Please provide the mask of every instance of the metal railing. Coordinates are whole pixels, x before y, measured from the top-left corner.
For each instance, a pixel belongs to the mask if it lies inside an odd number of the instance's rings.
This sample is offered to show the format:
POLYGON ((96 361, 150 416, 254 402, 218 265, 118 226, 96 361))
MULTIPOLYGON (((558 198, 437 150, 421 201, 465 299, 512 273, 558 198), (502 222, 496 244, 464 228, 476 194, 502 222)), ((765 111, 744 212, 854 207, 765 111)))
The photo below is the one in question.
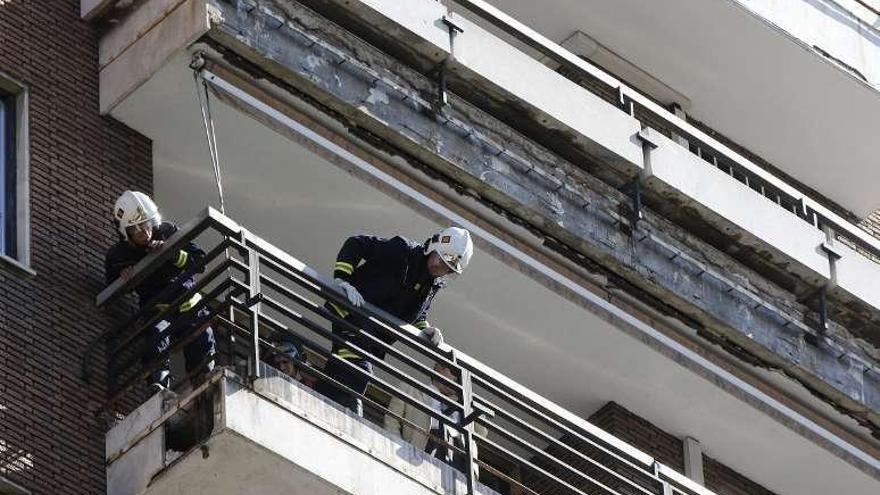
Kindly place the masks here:
MULTIPOLYGON (((132 290, 144 277, 162 267, 177 250, 194 240, 208 250, 203 262, 189 270, 198 281, 193 289, 175 299, 174 304, 200 292, 203 296, 197 308, 209 308, 210 321, 179 336, 167 352, 151 362, 140 362, 144 341, 157 321, 175 316, 151 308, 150 302, 112 331, 97 337, 84 361, 84 371, 91 372, 90 355, 107 344, 107 373, 111 378, 106 407, 115 407, 170 355, 178 353, 212 324, 222 352, 217 364, 244 371, 251 381, 266 372, 261 358, 278 341, 294 335, 310 354, 336 359, 328 352, 334 342, 344 345, 372 363, 376 370, 370 378, 371 386, 388 396, 397 398, 455 429, 464 441, 451 444, 448 438, 431 437, 454 452, 471 494, 478 480, 503 493, 640 495, 713 494, 649 456, 457 350, 445 345, 437 348, 421 338, 419 330, 370 305, 352 307, 331 281, 296 259, 243 228, 211 207, 182 228, 162 248, 137 264, 130 280, 117 280, 97 296, 96 304, 103 307, 132 290), (329 301, 369 321, 370 329, 356 328, 325 307, 329 301), (333 333, 332 325, 346 326, 371 345, 368 350, 333 333), (400 344, 393 346, 378 338, 378 332, 393 336, 400 344), (453 380, 433 370, 438 363, 452 371, 453 380), (429 384, 433 381, 447 386, 446 396, 429 384), (418 392, 419 398, 403 391, 403 384, 418 392), (375 348, 387 354, 383 360, 374 354, 375 348)), ((405 424, 409 420, 394 414, 370 393, 359 396, 383 415, 392 415, 405 424)), ((320 381, 354 392, 314 365, 307 370, 320 381)), ((342 361, 355 373, 367 373, 346 361, 342 361)))
MULTIPOLYGON (((876 2, 876 0, 854 0, 854 1, 872 14, 880 17, 880 3, 876 2), (873 3, 868 3, 870 1, 873 3)), ((861 20, 866 23, 868 23, 867 20, 860 16, 859 13, 853 12, 849 9, 845 9, 851 12, 861 20)), ((880 26, 868 24, 872 27, 876 28, 880 27, 880 26)), ((834 2, 839 5, 839 2, 834 2)), ((841 8, 844 8, 841 4, 841 8)))
POLYGON ((559 73, 585 88, 612 103, 650 127, 660 127, 686 140, 690 151, 700 157, 708 165, 718 168, 770 201, 818 229, 855 246, 868 258, 880 263, 880 241, 855 224, 839 215, 771 173, 636 90, 628 86, 622 81, 545 37, 483 0, 455 0, 455 4, 465 10, 464 15, 470 14, 492 25, 535 52, 525 52, 534 57, 536 53, 559 65, 559 73), (580 83, 585 79, 592 83, 588 85, 580 83))

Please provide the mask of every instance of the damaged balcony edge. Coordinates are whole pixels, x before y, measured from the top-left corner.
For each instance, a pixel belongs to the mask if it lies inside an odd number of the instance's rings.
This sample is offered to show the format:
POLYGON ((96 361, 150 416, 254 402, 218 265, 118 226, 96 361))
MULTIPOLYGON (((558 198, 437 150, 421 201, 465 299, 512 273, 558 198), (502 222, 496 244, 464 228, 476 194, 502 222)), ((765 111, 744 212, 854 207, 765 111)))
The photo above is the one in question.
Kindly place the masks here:
MULTIPOLYGON (((444 80, 450 89, 466 96, 467 100, 524 134, 533 137, 562 157, 615 186, 621 186, 621 176, 632 178, 630 169, 603 153, 591 153, 575 123, 566 127, 550 117, 538 99, 523 99, 504 88, 519 85, 509 77, 501 82, 494 81, 487 64, 464 47, 470 33, 481 29, 463 17, 441 9, 415 22, 394 3, 381 1, 299 0, 304 4, 423 74, 433 77, 439 67, 446 68, 444 80), (464 29, 449 40, 449 57, 442 63, 443 40, 432 39, 435 32, 420 21, 443 14, 443 20, 464 29), (598 159, 603 166, 589 165, 598 159)), ((813 305, 818 306, 816 294, 825 287, 831 297, 830 312, 847 324, 858 338, 876 339, 871 329, 880 316, 880 300, 860 276, 852 277, 853 271, 831 271, 829 258, 817 248, 825 235, 813 224, 759 195, 749 199, 755 206, 766 209, 772 218, 785 211, 778 219, 810 238, 809 245, 787 242, 788 236, 768 228, 773 222, 754 222, 730 206, 718 201, 719 193, 699 195, 699 189, 681 187, 682 174, 650 173, 646 154, 641 175, 652 180, 645 181, 645 200, 665 214, 674 211, 678 219, 697 229, 712 229, 704 237, 717 247, 737 245, 736 257, 813 305), (679 183, 661 184, 669 178, 677 178, 679 183)), ((842 235, 880 250, 880 242, 809 198, 799 191, 688 124, 676 121, 684 133, 710 143, 723 155, 796 201, 804 211, 813 210, 842 235)), ((620 95, 618 105, 631 100, 659 115, 666 111, 598 68, 583 68, 589 64, 566 52, 569 63, 601 80, 620 95)), ((529 35, 516 30, 527 28, 501 14, 481 0, 464 3, 484 19, 517 38, 525 40, 529 35), (495 13, 481 14, 482 9, 492 9, 495 13)), ((268 15, 283 16, 289 8, 286 1, 262 1, 259 7, 273 10, 268 15)), ((528 39, 526 44, 542 52, 552 49, 552 42, 528 39)), ((557 75, 551 93, 566 89, 572 81, 557 75)), ((476 34, 472 43, 489 40, 496 45, 485 49, 500 52, 494 37, 476 34)), ((535 63, 530 66, 529 77, 543 74, 544 65, 535 63)), ((850 264, 863 265, 863 254, 847 252, 855 258, 850 264)), ((599 120, 632 114, 631 108, 625 112, 620 110, 599 120)), ((614 142, 601 131, 596 131, 596 140, 614 142)), ((255 4, 252 0, 242 0, 238 3, 251 10, 255 4)), ((502 53, 521 64, 513 49, 502 53)), ((713 167, 701 162, 700 172, 705 175, 713 167)), ((572 99, 570 105, 580 108, 587 106, 572 99)), ((880 271, 878 266, 861 266, 865 269, 880 271)), ((508 71, 500 71, 499 80, 509 75, 508 71)), ((727 178, 729 188, 734 186, 735 180, 727 178)), ((581 93, 593 93, 578 86, 581 93)))
MULTIPOLYGON (((384 81, 374 73, 355 74, 359 67, 310 38, 278 20, 267 33, 265 20, 248 19, 249 13, 236 11, 223 13, 227 23, 210 33, 216 42, 235 50, 246 59, 260 62, 261 69, 311 93, 349 120, 395 143, 404 153, 431 164, 466 187, 475 188, 494 203, 528 221, 533 227, 626 274, 632 283, 661 299, 668 298, 670 290, 680 294, 721 294, 721 304, 710 305, 707 301, 678 298, 673 303, 677 308, 694 317, 737 346, 746 349, 762 362, 781 369, 807 385, 814 393, 840 408, 865 425, 878 425, 877 407, 863 404, 873 389, 863 381, 874 372, 867 361, 854 355, 854 349, 841 350, 832 344, 819 349, 805 344, 802 337, 811 332, 800 323, 802 315, 791 316, 718 275, 709 281, 692 280, 706 273, 706 266, 693 262, 704 256, 680 256, 685 250, 668 249, 676 242, 657 243, 662 234, 652 234, 651 242, 633 242, 617 230, 621 222, 613 213, 618 205, 598 195, 570 190, 551 173, 532 173, 537 170, 502 146, 491 151, 491 163, 503 165, 507 174, 519 174, 515 182, 490 166, 484 166, 478 174, 466 167, 485 164, 482 158, 474 157, 473 163, 461 163, 469 153, 487 154, 475 141, 484 136, 461 127, 461 121, 446 120, 458 129, 431 130, 440 121, 420 99, 418 91, 398 93, 394 102, 388 96, 403 90, 396 81, 384 81), (687 285, 671 289, 658 276, 685 272, 692 276, 687 285), (582 224, 580 237, 558 224, 575 225, 584 223, 607 235, 599 239, 582 224), (572 199, 580 200, 575 209, 582 218, 572 217, 562 207, 562 200, 570 204, 572 199), (437 142, 457 141, 466 145, 452 150, 437 149, 437 142), (389 131, 389 119, 417 119, 389 131), (439 165, 437 154, 462 153, 457 162, 446 157, 439 165), (628 256, 620 250, 632 244, 639 246, 628 256), (499 190, 523 195, 524 200, 515 200, 499 190), (269 42, 287 49, 267 52, 269 42), (533 191, 554 192, 545 198, 535 197, 533 191), (747 319, 751 325, 743 329, 736 325, 747 319), (730 291, 743 300, 731 301, 730 291), (842 355, 847 357, 843 363, 837 359, 842 355), (321 60, 336 62, 321 64, 321 60)), ((297 19, 301 24, 311 14, 305 10, 297 19)), ((360 56, 370 49, 361 47, 360 56)), ((674 277, 679 283, 686 277, 674 277)), ((385 66, 396 66, 387 60, 385 66)))

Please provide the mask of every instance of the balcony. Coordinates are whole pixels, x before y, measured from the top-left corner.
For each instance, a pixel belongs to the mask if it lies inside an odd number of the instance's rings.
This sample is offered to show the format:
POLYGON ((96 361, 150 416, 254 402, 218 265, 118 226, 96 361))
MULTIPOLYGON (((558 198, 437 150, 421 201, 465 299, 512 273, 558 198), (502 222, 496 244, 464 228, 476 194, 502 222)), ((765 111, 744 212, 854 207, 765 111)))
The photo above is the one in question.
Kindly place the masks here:
MULTIPOLYGON (((149 310, 127 317, 115 332, 102 336, 92 349, 108 352, 110 388, 105 409, 128 414, 107 436, 108 483, 111 495, 145 493, 206 493, 223 486, 221 493, 246 493, 252 485, 273 494, 283 487, 307 486, 317 492, 376 493, 392 485, 406 492, 464 493, 471 482, 477 493, 490 493, 478 484, 482 481, 505 493, 566 493, 712 495, 708 490, 461 351, 445 345, 435 349, 420 338, 419 331, 370 306, 355 309, 316 271, 210 208, 182 228, 162 251, 151 254, 137 265, 130 281, 118 280, 98 296, 97 302, 111 310, 120 305, 120 297, 187 243, 196 240, 209 254, 191 273, 202 271, 194 288, 171 303, 171 309, 197 292, 204 294, 198 306, 209 309, 218 344, 217 371, 193 390, 186 378, 179 382, 176 393, 143 398, 140 384, 165 356, 140 364, 140 350, 150 327, 173 309, 149 310), (328 331, 328 324, 341 321, 323 306, 325 299, 362 314, 399 340, 393 347, 369 337, 389 354, 384 361, 348 342, 348 346, 369 357, 378 371, 364 399, 365 418, 358 418, 262 362, 281 340, 294 335, 304 344, 306 360, 298 363, 312 377, 342 386, 323 373, 330 342, 342 340, 328 331), (380 427, 393 397, 434 417, 448 421, 472 441, 456 452, 465 457, 474 451, 481 478, 474 479, 426 456, 380 427), (446 381, 456 395, 442 400, 455 411, 437 412, 428 400, 431 380, 446 381), (453 380, 432 371, 439 362, 453 370, 453 380), (402 383, 425 394, 420 398, 402 390, 402 383), (352 471, 339 469, 336 458, 350 464, 352 471)), ((174 358, 206 328, 202 325, 177 338, 167 352, 174 358)), ((860 493, 860 481, 852 477, 846 483, 852 493, 860 493)), ((787 447, 792 440, 776 433, 776 441, 787 447)), ((800 458, 818 460, 807 448, 800 458)), ((83 369, 95 373, 89 356, 83 369)), ((750 435, 744 430, 731 432, 737 436, 750 435)), ((633 347, 626 354, 637 355, 633 347)))
MULTIPOLYGON (((161 309, 147 307, 122 325, 119 332, 102 336, 96 344, 106 344, 110 357, 108 375, 117 378, 108 395, 107 409, 128 413, 106 436, 109 495, 184 493, 348 493, 356 495, 395 493, 511 493, 633 495, 715 495, 677 472, 448 345, 434 347, 421 338, 418 330, 369 305, 353 308, 326 278, 210 208, 175 235, 164 249, 139 262, 130 281, 118 280, 98 296, 99 305, 110 304, 191 240, 213 241, 204 260, 188 272, 201 273, 196 286, 161 309), (181 380, 175 389, 154 394, 138 405, 142 379, 207 329, 203 324, 178 335, 166 354, 138 365, 139 352, 151 326, 198 292, 205 294, 193 311, 206 308, 219 345, 218 368, 199 384, 181 380), (360 418, 263 361, 280 341, 294 336, 304 344, 305 354, 312 363, 333 359, 326 351, 328 341, 339 341, 369 359, 377 369, 363 401, 371 412, 360 418), (417 409, 423 414, 450 425, 464 441, 449 443, 426 430, 422 433, 454 450, 459 470, 430 456, 379 425, 387 417, 418 429, 413 416, 387 409, 389 401, 396 399, 417 409), (357 331, 389 354, 384 360, 327 330, 327 323, 346 324, 319 302, 326 299, 366 318, 396 337, 401 345, 392 346, 378 339, 374 331, 357 331), (448 368, 450 375, 437 373, 437 365, 448 368)), ((340 388, 346 387, 303 358, 296 361, 301 371, 340 388)))
MULTIPOLYGON (((876 2, 857 0, 807 0, 780 2, 759 0, 709 1, 696 6, 687 1, 653 2, 597 0, 555 2, 553 10, 523 0, 495 0, 487 2, 559 44, 576 32, 584 32, 622 58, 644 70, 663 86, 675 89, 677 98, 662 98, 665 106, 676 102, 690 116, 711 126, 775 165, 779 169, 864 218, 880 205, 870 188, 861 186, 859 182, 875 180, 875 160, 869 144, 878 127, 876 117, 880 107, 880 35, 876 2)), ((569 46, 578 56, 595 56, 588 45, 573 44, 569 46)))

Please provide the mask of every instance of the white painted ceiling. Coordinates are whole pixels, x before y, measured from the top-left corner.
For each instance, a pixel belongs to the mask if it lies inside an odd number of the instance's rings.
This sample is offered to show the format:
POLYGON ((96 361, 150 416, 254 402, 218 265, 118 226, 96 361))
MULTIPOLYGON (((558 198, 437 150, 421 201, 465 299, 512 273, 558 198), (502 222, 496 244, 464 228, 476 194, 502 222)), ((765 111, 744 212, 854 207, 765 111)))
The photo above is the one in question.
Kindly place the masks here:
MULTIPOLYGON (((446 332, 448 342, 503 373, 585 417, 612 399, 675 435, 699 438, 708 454, 780 494, 819 495, 842 492, 851 495, 876 495, 876 481, 813 443, 658 352, 481 251, 476 252, 468 272, 438 296, 431 319, 446 332)), ((362 232, 423 238, 439 227, 309 151, 215 100, 214 111, 229 215, 254 232, 328 275, 338 248, 347 235, 362 232)), ((112 115, 153 140, 156 197, 167 218, 185 221, 216 200, 213 176, 186 56, 179 56, 117 107, 112 115)))
POLYGON ((529 0, 489 0, 493 5, 558 43, 580 30, 687 97, 692 103, 690 114, 861 217, 880 207, 876 184, 880 181, 880 155, 877 151, 877 141, 880 136, 880 93, 731 0, 555 0, 546 3, 529 0))

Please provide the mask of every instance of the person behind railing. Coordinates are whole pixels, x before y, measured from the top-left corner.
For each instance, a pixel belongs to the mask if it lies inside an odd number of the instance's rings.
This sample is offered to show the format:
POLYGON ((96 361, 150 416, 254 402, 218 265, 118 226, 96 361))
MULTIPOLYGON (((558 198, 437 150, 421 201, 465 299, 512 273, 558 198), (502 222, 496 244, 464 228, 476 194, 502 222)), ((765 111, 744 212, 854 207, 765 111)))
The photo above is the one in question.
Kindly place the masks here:
MULTIPOLYGON (((465 473, 467 461, 465 437, 452 425, 460 420, 458 412, 452 406, 447 406, 438 399, 419 390, 410 384, 400 381, 399 391, 440 413, 450 418, 454 423, 450 423, 432 416, 410 403, 395 395, 390 401, 384 422, 386 429, 400 435, 402 439, 423 451, 465 473)), ((456 402, 460 400, 457 391, 440 380, 432 377, 429 386, 438 393, 456 402)), ((434 365, 434 371, 454 382, 456 377, 452 369, 441 363, 434 365)), ((475 430, 484 437, 488 430, 480 424, 474 424, 475 430)), ((479 471, 475 464, 474 475, 478 477, 479 471)))
MULTIPOLYGON (((420 245, 399 236, 384 238, 366 235, 350 236, 340 249, 334 268, 335 283, 351 305, 359 308, 365 301, 421 329, 424 338, 439 347, 443 341, 442 332, 428 323, 427 317, 432 301, 439 290, 445 286, 448 278, 462 273, 467 266, 473 253, 473 245, 468 230, 451 226, 440 231, 420 245)), ((372 364, 355 350, 334 341, 325 371, 329 377, 352 390, 346 390, 328 381, 321 381, 317 390, 360 416, 363 412, 360 396, 366 392, 372 373, 372 364), (364 371, 352 370, 346 362, 358 367, 364 371)), ((369 320, 329 300, 326 307, 353 326, 371 334, 390 346, 395 340, 394 336, 369 320)), ((338 321, 331 326, 333 333, 383 360, 386 349, 338 321)))
POLYGON ((288 337, 276 343, 274 351, 270 355, 268 361, 270 365, 280 371, 294 380, 299 382, 308 387, 314 389, 317 384, 317 379, 313 374, 308 371, 310 364, 307 357, 304 352, 302 343, 292 337, 288 337))
MULTIPOLYGON (((150 328, 142 360, 144 365, 152 364, 155 360, 167 352, 174 340, 186 338, 206 325, 209 312, 207 308, 195 309, 202 297, 197 293, 174 308, 169 308, 169 304, 195 286, 194 278, 185 274, 206 255, 196 244, 190 242, 171 257, 161 266, 142 280, 135 289, 141 310, 148 309, 151 313, 144 315, 147 319, 168 308, 165 317, 150 328), (160 300, 152 301, 166 289, 170 289, 160 300), (148 308, 143 307, 151 300, 152 306, 148 308)), ((109 248, 105 260, 105 278, 108 285, 118 278, 129 279, 133 274, 133 266, 150 253, 162 249, 164 244, 179 228, 171 222, 163 222, 157 206, 148 195, 135 191, 124 191, 114 206, 113 217, 119 236, 118 242, 109 248)), ((196 339, 184 347, 186 373, 193 375, 193 383, 197 385, 212 368, 216 346, 212 328, 208 325, 196 339)), ((164 355, 161 366, 148 377, 152 393, 171 387, 170 356, 164 355)))

